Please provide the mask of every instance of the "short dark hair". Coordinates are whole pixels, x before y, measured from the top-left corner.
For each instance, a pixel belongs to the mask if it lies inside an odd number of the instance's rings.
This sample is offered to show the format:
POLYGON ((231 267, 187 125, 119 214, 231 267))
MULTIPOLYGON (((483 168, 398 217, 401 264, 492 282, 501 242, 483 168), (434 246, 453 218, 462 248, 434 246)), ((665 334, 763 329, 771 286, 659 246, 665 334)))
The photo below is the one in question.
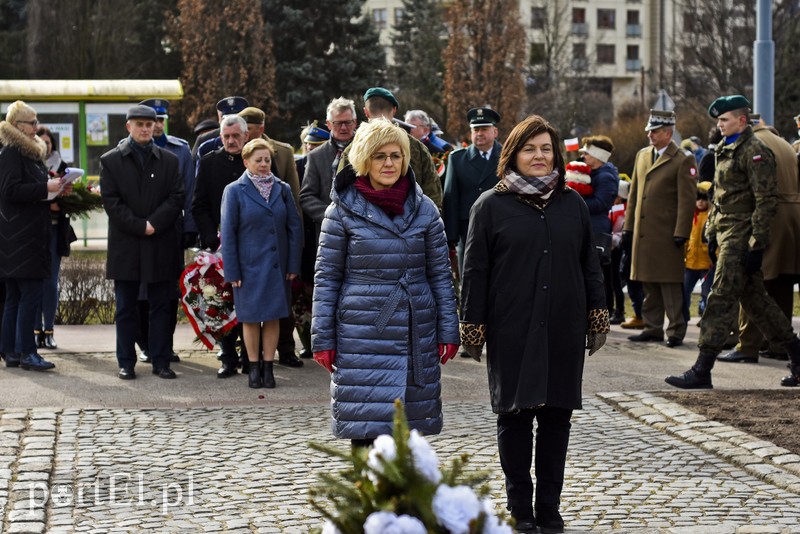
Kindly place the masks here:
POLYGON ((365 103, 365 107, 372 117, 377 116, 393 116, 395 108, 391 102, 381 97, 370 97, 365 103))
POLYGON ((554 169, 557 169, 562 181, 565 174, 565 163, 558 132, 547 120, 538 115, 530 115, 514 127, 503 145, 497 170, 498 177, 502 179, 508 170, 518 171, 515 164, 515 157, 528 139, 545 132, 550 135, 554 153, 554 169))

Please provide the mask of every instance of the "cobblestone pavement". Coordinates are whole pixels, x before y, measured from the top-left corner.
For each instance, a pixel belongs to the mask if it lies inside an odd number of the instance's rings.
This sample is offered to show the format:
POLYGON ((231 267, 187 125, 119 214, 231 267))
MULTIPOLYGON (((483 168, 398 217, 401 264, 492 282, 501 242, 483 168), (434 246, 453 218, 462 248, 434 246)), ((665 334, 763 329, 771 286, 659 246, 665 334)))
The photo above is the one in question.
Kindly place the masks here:
MULTIPOLYGON (((327 404, 318 403, 299 406, 277 406, 165 409, 11 409, 0 412, 0 533, 47 532, 153 532, 304 533, 321 524, 317 513, 308 505, 307 488, 316 481, 316 473, 342 466, 306 446, 309 440, 347 447, 348 443, 331 439, 327 404)), ((586 398, 584 410, 575 413, 562 508, 569 532, 680 532, 741 533, 800 532, 800 458, 745 434, 710 422, 652 394, 615 393, 586 398)), ((474 467, 492 472, 492 493, 499 507, 504 501, 494 433, 494 417, 485 401, 446 402, 444 434, 430 438, 442 461, 464 451, 472 454, 474 467)))

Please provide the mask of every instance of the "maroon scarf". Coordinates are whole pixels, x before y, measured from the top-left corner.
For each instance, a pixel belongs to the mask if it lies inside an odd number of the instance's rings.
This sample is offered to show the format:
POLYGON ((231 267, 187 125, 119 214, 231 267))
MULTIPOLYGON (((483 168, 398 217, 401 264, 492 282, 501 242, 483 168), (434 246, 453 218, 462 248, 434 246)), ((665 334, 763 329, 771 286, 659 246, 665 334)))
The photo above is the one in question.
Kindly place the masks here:
POLYGON ((359 175, 354 183, 355 188, 371 203, 379 207, 391 218, 397 215, 403 214, 404 209, 403 207, 411 186, 411 182, 407 177, 401 176, 393 186, 387 189, 377 190, 372 187, 368 177, 359 175))

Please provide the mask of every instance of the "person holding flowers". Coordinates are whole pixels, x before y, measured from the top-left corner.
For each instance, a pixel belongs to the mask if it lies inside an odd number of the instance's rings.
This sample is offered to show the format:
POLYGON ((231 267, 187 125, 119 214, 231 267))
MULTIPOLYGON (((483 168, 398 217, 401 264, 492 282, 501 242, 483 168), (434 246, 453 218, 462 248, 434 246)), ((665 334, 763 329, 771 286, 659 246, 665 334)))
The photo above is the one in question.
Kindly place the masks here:
POLYGON ((487 343, 487 363, 492 410, 497 414, 497 438, 501 465, 505 476, 507 504, 520 532, 563 532, 564 525, 559 508, 573 410, 581 408, 581 388, 585 347, 591 355, 603 345, 610 326, 601 269, 593 243, 590 211, 578 193, 565 185, 565 167, 557 132, 544 118, 533 114, 515 126, 502 148, 497 171, 499 184, 481 195, 471 209, 464 261, 461 334, 466 351, 480 361, 483 344, 487 343), (531 470, 534 442, 532 430, 534 418, 537 422, 535 442, 535 498, 531 470))
POLYGON ((249 388, 275 388, 273 364, 278 341, 280 319, 288 316, 291 299, 289 282, 299 275, 303 239, 299 215, 289 185, 271 173, 272 150, 266 140, 259 138, 248 142, 242 149, 245 171, 238 180, 226 186, 223 193, 221 209, 221 247, 225 278, 233 287, 235 308, 238 321, 243 324, 243 336, 249 360, 249 388), (263 350, 263 363, 261 359, 260 343, 263 350))
POLYGON ((312 318, 312 349, 315 360, 332 374, 332 429, 335 437, 349 439, 354 446, 369 446, 378 435, 391 433, 395 398, 405 404, 410 427, 424 435, 440 433, 443 424, 439 365, 454 357, 460 343, 455 295, 450 273, 447 242, 437 206, 422 191, 409 166, 409 139, 405 131, 384 118, 374 118, 358 128, 349 153, 349 163, 335 177, 331 195, 332 201, 323 218, 316 263, 312 318))

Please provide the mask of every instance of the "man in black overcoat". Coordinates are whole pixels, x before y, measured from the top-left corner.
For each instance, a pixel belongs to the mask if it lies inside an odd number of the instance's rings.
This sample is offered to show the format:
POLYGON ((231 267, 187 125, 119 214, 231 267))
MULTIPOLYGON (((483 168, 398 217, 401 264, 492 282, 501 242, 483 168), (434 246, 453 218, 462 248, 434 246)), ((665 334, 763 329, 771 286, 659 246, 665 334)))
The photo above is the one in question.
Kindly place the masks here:
POLYGON ((484 192, 493 188, 498 183, 497 167, 502 146, 496 140, 498 133, 496 125, 500 120, 500 115, 490 108, 471 108, 467 113, 470 128, 472 143, 469 147, 452 151, 448 159, 444 186, 443 217, 448 243, 457 247, 459 272, 463 272, 463 257, 468 225, 470 209, 480 195, 484 192))
POLYGON ((115 148, 101 156, 100 185, 104 208, 109 217, 107 278, 114 280, 116 304, 115 318, 117 341, 116 353, 120 369, 118 377, 126 380, 135 378, 134 367, 136 362, 135 341, 137 329, 137 301, 140 283, 148 285, 150 351, 154 374, 167 380, 176 377, 169 364, 171 349, 170 315, 175 313, 170 304, 183 264, 182 240, 183 236, 182 210, 184 201, 184 185, 179 173, 178 159, 171 153, 156 146, 153 140, 153 128, 156 118, 155 109, 137 104, 126 115, 129 137, 115 148))

